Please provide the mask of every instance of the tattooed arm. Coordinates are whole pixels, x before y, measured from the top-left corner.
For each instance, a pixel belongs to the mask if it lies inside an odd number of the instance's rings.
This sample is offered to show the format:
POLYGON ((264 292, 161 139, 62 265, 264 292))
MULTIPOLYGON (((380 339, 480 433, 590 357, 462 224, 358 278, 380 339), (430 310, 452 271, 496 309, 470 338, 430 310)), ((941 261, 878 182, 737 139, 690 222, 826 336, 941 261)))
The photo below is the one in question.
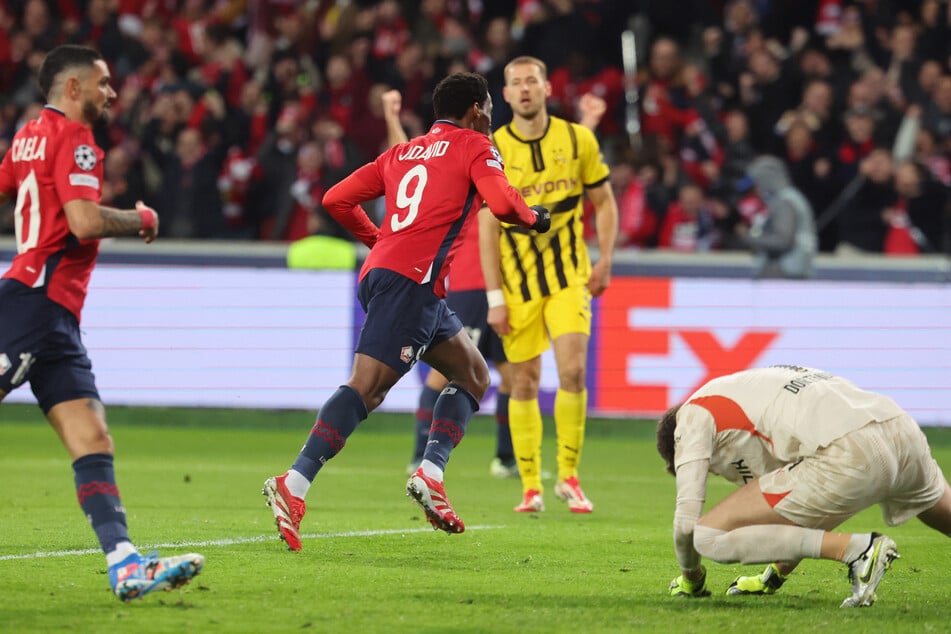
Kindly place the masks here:
POLYGON ((139 200, 133 210, 123 210, 102 206, 90 200, 75 199, 65 203, 64 208, 71 232, 79 239, 88 239, 119 236, 139 235, 147 243, 153 241, 158 233, 159 222, 157 213, 139 200))

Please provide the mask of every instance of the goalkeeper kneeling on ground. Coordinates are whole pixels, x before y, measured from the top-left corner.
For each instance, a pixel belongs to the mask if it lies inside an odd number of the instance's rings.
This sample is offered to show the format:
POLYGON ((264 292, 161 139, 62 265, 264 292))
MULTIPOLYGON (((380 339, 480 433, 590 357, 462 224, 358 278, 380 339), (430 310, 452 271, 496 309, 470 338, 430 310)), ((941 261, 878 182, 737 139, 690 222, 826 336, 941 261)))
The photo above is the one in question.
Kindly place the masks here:
POLYGON ((778 366, 743 371, 712 380, 663 415, 657 427, 657 448, 678 484, 673 526, 675 550, 681 574, 670 583, 670 596, 693 598, 710 596, 701 556, 720 563, 769 564, 763 574, 736 578, 727 590, 727 595, 774 594, 802 558, 835 560, 846 564, 851 591, 840 607, 866 607, 874 604, 879 583, 899 555, 894 540, 878 533, 838 533, 831 530, 864 509, 879 503, 886 524, 895 526, 915 517, 945 535, 951 535, 951 489, 934 459, 920 426, 889 397, 860 389, 845 379, 817 369, 797 366, 778 366), (741 487, 702 515, 708 473, 718 474, 741 487))

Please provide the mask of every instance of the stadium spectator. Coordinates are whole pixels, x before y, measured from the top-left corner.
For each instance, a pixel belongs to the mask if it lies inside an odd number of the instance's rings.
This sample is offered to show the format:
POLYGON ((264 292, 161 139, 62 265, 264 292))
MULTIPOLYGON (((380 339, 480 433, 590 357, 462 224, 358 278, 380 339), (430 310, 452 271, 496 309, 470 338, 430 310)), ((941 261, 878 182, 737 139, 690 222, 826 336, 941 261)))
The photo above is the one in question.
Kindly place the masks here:
POLYGON ((921 62, 917 55, 915 42, 916 38, 916 28, 911 24, 895 24, 890 33, 886 49, 878 61, 877 66, 882 69, 886 92, 894 107, 898 110, 902 110, 907 106, 910 96, 914 94, 921 62))
POLYGON ((158 234, 158 214, 138 200, 132 210, 101 206, 103 153, 89 131, 98 121, 108 117, 109 103, 116 98, 108 68, 98 51, 86 47, 59 46, 46 55, 38 75, 40 89, 48 101, 40 116, 21 127, 0 166, 0 202, 28 198, 31 204, 18 207, 23 216, 17 235, 18 253, 0 282, 0 400, 27 381, 48 420, 71 457, 78 502, 97 536, 107 561, 109 585, 120 600, 129 601, 160 589, 170 589, 185 584, 202 570, 205 557, 195 554, 161 558, 154 554, 140 555, 129 538, 126 513, 119 496, 113 465, 114 446, 82 339, 79 323, 90 276, 95 265, 101 237, 137 235, 150 244, 158 234), (28 227, 37 227, 27 235, 21 232, 28 227))
MULTIPOLYGON (((318 116, 311 126, 311 134, 313 138, 321 147, 324 157, 324 166, 326 173, 326 183, 334 184, 351 173, 362 164, 363 158, 360 148, 345 133, 344 129, 337 120, 328 115, 324 114, 318 116)), ((409 136, 417 136, 423 132, 418 126, 419 122, 407 118, 407 127, 415 132, 409 136)))
POLYGON ((117 145, 106 153, 104 163, 104 176, 101 202, 109 206, 127 209, 135 207, 135 202, 146 198, 146 190, 141 161, 130 152, 129 148, 123 145, 117 145))
POLYGON ((583 95, 591 94, 603 100, 607 106, 599 127, 602 134, 609 136, 616 136, 621 131, 620 106, 623 101, 624 85, 622 71, 617 67, 592 58, 590 52, 579 50, 570 52, 564 65, 553 70, 550 78, 552 89, 549 105, 558 116, 573 121, 580 121, 581 117, 580 99, 583 95))
POLYGON ((273 131, 263 143, 256 157, 256 162, 260 169, 260 177, 252 183, 247 209, 252 225, 256 226, 259 237, 266 240, 285 240, 284 232, 294 204, 291 193, 291 188, 297 173, 297 154, 307 136, 303 124, 305 115, 299 103, 290 102, 285 104, 273 131))
POLYGON ((897 165, 894 179, 897 196, 893 206, 884 211, 884 220, 887 226, 883 249, 886 255, 916 255, 920 253, 947 253, 949 220, 948 189, 932 179, 926 169, 914 162, 908 161, 897 165))
POLYGON ((618 247, 632 247, 644 249, 654 245, 657 235, 657 215, 649 206, 645 185, 632 164, 623 162, 611 166, 610 180, 618 208, 619 218, 618 225, 618 247))
POLYGON ((736 105, 739 76, 746 68, 749 39, 757 34, 758 15, 752 3, 748 0, 734 0, 725 10, 722 25, 711 25, 704 29, 701 37, 702 53, 709 69, 709 77, 716 93, 725 104, 736 105))
POLYGON ((937 82, 931 99, 924 106, 921 125, 941 140, 942 149, 946 154, 951 148, 951 74, 945 74, 937 82))
POLYGON ((343 238, 349 235, 327 212, 320 202, 327 187, 325 173, 323 167, 324 160, 322 148, 316 141, 310 141, 301 146, 297 159, 297 179, 292 183, 290 191, 294 206, 281 234, 284 241, 294 241, 312 235, 322 235, 343 238))
POLYGON ((163 157, 161 164, 163 177, 159 195, 163 208, 170 209, 166 216, 167 233, 174 238, 216 239, 226 237, 221 197, 217 185, 218 178, 224 159, 225 149, 220 142, 205 140, 199 129, 184 126, 178 134, 174 151, 163 157))
POLYGON ((496 121, 508 121, 511 117, 511 110, 502 95, 502 91, 504 83, 504 66, 514 55, 516 44, 513 37, 510 22, 506 16, 497 16, 488 20, 483 30, 483 34, 479 44, 470 55, 471 64, 474 71, 483 74, 487 79, 494 105, 496 121))
POLYGON ((686 184, 679 189, 677 200, 669 205, 665 212, 658 239, 657 246, 661 248, 690 253, 711 251, 719 242, 721 236, 717 230, 717 217, 714 209, 705 198, 703 189, 696 184, 686 184))
POLYGON ((775 125, 774 131, 780 138, 784 138, 792 125, 798 122, 806 125, 819 152, 830 153, 836 141, 834 135, 836 131, 833 125, 833 112, 834 102, 832 85, 824 79, 814 79, 807 82, 803 90, 802 100, 796 108, 784 112, 775 125))
POLYGON ((574 0, 548 0, 544 2, 523 2, 521 11, 524 27, 524 31, 520 41, 520 52, 524 55, 533 56, 543 61, 548 67, 555 69, 566 63, 570 54, 576 51, 589 51, 599 46, 594 25, 586 12, 579 8, 579 3, 574 0))
POLYGON ((927 168, 931 177, 946 187, 951 186, 951 157, 942 153, 933 133, 926 129, 918 129, 914 143, 914 151, 913 156, 914 160, 927 168))
POLYGON ((781 149, 773 130, 790 103, 795 102, 796 88, 791 78, 782 72, 782 67, 773 51, 764 46, 750 53, 748 69, 739 76, 739 88, 740 101, 749 118, 751 135, 756 150, 761 153, 778 153, 781 149))
POLYGON ((661 135, 669 147, 679 147, 680 138, 687 126, 699 118, 685 84, 683 72, 683 63, 678 45, 672 39, 660 37, 653 43, 648 62, 649 68, 645 78, 645 84, 641 87, 642 99, 641 123, 643 135, 661 135))
POLYGON ((894 527, 914 517, 946 535, 951 535, 951 489, 930 452, 927 439, 914 419, 888 397, 859 388, 845 379, 816 369, 794 366, 778 366, 743 371, 711 380, 663 415, 657 426, 657 446, 669 472, 677 477, 677 500, 674 521, 675 552, 682 573, 670 583, 671 596, 709 597, 701 556, 722 563, 770 563, 762 575, 738 577, 727 591, 731 595, 776 593, 802 558, 837 560, 847 565, 851 591, 840 607, 872 606, 878 585, 898 553, 895 541, 883 534, 832 532, 837 526, 871 505, 880 504, 885 523, 894 527), (703 514, 709 472, 719 474, 740 488, 703 514))
POLYGON ((940 60, 947 55, 947 44, 951 35, 951 29, 948 20, 947 6, 939 0, 924 0, 920 5, 920 28, 917 37, 917 49, 922 60, 940 60))
POLYGON ((763 156, 754 160, 747 170, 759 196, 766 204, 766 213, 755 218, 744 238, 745 245, 754 253, 754 276, 758 278, 808 278, 813 276, 813 262, 817 249, 817 238, 813 211, 808 201, 798 189, 790 183, 789 176, 785 166, 777 157, 763 156))
MULTIPOLYGON (((790 122, 785 135, 785 152, 783 156, 792 183, 806 198, 816 217, 831 204, 836 194, 832 170, 832 161, 828 156, 823 154, 814 139, 812 130, 806 122, 797 119, 790 122)), ((828 229, 818 234, 820 251, 831 251, 835 246, 835 233, 828 229)))
POLYGON ((554 404, 554 420, 558 439, 556 497, 566 502, 573 513, 590 513, 594 504, 585 496, 577 476, 584 435, 587 404, 586 378, 587 348, 591 325, 590 301, 608 288, 617 233, 618 210, 608 179, 610 170, 601 157, 597 140, 589 129, 547 114, 546 99, 551 93, 546 64, 537 58, 521 56, 506 65, 504 96, 514 113, 511 123, 496 130, 493 139, 504 160, 507 178, 534 203, 553 206, 555 228, 546 236, 533 235, 509 224, 502 224, 486 211, 480 214, 480 248, 489 306, 488 324, 502 336, 506 356, 512 367, 512 393, 509 402, 509 423, 523 490, 522 500, 515 508, 516 513, 544 511, 541 480, 542 417, 538 398, 541 370, 541 354, 552 346, 558 370, 559 385, 554 404), (586 194, 595 206, 599 260, 592 266, 583 239, 583 200, 586 194))
MULTIPOLYGON (((836 253, 883 253, 886 228, 884 217, 885 211, 893 205, 897 195, 893 185, 894 165, 890 151, 883 148, 876 148, 860 164, 859 173, 842 191, 847 193, 846 197, 841 194, 839 200, 845 200, 844 205, 836 218, 838 240, 836 253)), ((833 204, 832 209, 838 208, 833 204)))
POLYGON ((935 89, 942 76, 943 71, 942 64, 932 59, 928 59, 923 61, 919 69, 916 82, 908 98, 910 104, 921 106, 931 101, 933 97, 935 89))
POLYGON ((385 84, 375 83, 370 88, 365 99, 365 103, 359 104, 355 109, 355 121, 350 130, 348 135, 360 149, 364 157, 371 158, 379 155, 386 147, 386 123, 383 116, 382 103, 382 95, 389 89, 385 84))
POLYGON ((728 201, 734 203, 738 196, 737 182, 746 177, 746 171, 749 164, 756 155, 752 145, 747 116, 740 110, 729 110, 723 114, 724 139, 723 143, 724 149, 722 163, 719 169, 719 178, 715 188, 726 195, 728 201))
POLYGON ((424 511, 434 528, 457 534, 466 529, 447 498, 442 480, 451 451, 462 439, 467 424, 489 385, 488 366, 457 318, 444 302, 448 269, 474 219, 473 186, 494 212, 524 228, 544 233, 550 227, 551 215, 542 207, 531 208, 507 181, 489 137, 492 107, 485 79, 476 74, 449 75, 433 91, 435 122, 428 134, 390 149, 328 190, 322 202, 332 216, 371 249, 360 274, 359 300, 367 315, 355 352, 351 378, 324 403, 311 433, 292 467, 282 475, 266 479, 264 489, 280 534, 291 550, 301 550, 300 526, 305 510, 305 497, 320 468, 342 449, 351 432, 382 402, 390 388, 421 359, 451 380, 435 404, 429 439, 421 466, 410 476, 406 489, 424 511), (386 197, 386 217, 378 229, 359 204, 381 196, 386 197))
POLYGON ((865 105, 857 105, 849 109, 844 115, 845 131, 845 137, 836 149, 837 166, 833 177, 839 187, 843 187, 859 174, 862 161, 868 157, 876 146, 876 126, 875 111, 865 105))
POLYGON ((351 62, 347 56, 341 54, 331 56, 327 61, 325 72, 326 85, 318 96, 318 105, 320 113, 328 115, 338 122, 345 131, 349 130, 354 117, 354 111, 357 104, 364 100, 369 89, 368 79, 362 71, 355 71, 351 62))

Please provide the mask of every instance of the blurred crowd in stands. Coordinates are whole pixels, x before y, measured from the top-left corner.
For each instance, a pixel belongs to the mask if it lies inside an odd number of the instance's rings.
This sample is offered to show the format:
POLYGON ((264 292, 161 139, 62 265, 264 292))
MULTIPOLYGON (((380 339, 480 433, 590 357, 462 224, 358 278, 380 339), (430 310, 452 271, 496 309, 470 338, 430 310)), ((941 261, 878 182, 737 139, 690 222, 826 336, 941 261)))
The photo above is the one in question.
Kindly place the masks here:
MULTIPOLYGON (((403 92, 403 125, 412 137, 432 124, 430 90, 446 73, 470 69, 488 77, 495 106, 494 127, 507 123, 511 115, 502 97, 502 67, 516 54, 535 55, 549 66, 551 113, 576 120, 578 98, 590 91, 606 100, 608 108, 597 129, 620 207, 621 246, 699 251, 743 248, 741 239, 767 210, 745 169, 754 158, 767 153, 784 159, 792 181, 813 207, 822 252, 949 253, 949 187, 951 183, 951 11, 943 0, 0 0, 0 154, 5 152, 15 131, 43 106, 34 75, 46 51, 66 41, 97 47, 109 62, 117 95, 111 124, 95 133, 106 154, 104 203, 129 208, 139 198, 160 210, 163 237, 292 241, 315 233, 348 237, 320 207, 322 192, 362 163, 375 157, 387 142, 380 95, 391 87, 403 92), (641 137, 632 141, 625 131, 625 84, 619 35, 627 28, 636 33, 641 137)), ((12 208, 0 212, 0 232, 12 233, 12 208)))

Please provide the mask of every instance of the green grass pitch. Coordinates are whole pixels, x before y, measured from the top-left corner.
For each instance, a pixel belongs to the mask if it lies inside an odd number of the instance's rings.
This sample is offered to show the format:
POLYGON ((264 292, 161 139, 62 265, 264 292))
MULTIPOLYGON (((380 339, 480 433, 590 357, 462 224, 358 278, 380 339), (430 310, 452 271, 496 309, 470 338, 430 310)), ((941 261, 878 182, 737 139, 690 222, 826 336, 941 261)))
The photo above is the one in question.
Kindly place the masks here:
MULTIPOLYGON (((163 553, 201 552, 208 558, 203 573, 185 588, 124 605, 110 594, 103 558, 76 502, 68 457, 35 407, 0 405, 0 480, 4 489, 0 514, 0 631, 9 632, 677 632, 949 632, 948 594, 951 587, 951 543, 916 521, 889 530, 902 554, 879 588, 877 604, 869 609, 843 610, 837 607, 849 590, 844 566, 833 562, 805 561, 777 596, 729 598, 723 593, 733 578, 762 568, 706 564, 713 597, 700 601, 667 597, 667 584, 678 573, 671 543, 674 484, 655 452, 652 422, 590 420, 581 479, 596 508, 590 516, 571 515, 546 484, 546 512, 522 516, 511 511, 521 495, 518 481, 492 479, 487 472, 494 444, 493 419, 477 416, 449 464, 446 489, 468 528, 462 536, 433 532, 404 491, 404 470, 411 448, 411 416, 374 414, 351 438, 344 452, 325 467, 309 494, 302 553, 290 553, 279 540, 260 490, 264 478, 284 471, 297 453, 313 420, 308 412, 284 412, 110 408, 110 423, 117 446, 117 474, 133 538, 142 550, 158 546, 163 553)), ((951 466, 951 430, 927 430, 936 457, 947 473, 951 466)), ((847 530, 885 530, 877 509, 870 509, 843 526, 847 530)), ((545 467, 554 468, 554 442, 550 421, 546 421, 545 467)), ((713 502, 730 491, 732 486, 714 477, 709 496, 713 502)))

